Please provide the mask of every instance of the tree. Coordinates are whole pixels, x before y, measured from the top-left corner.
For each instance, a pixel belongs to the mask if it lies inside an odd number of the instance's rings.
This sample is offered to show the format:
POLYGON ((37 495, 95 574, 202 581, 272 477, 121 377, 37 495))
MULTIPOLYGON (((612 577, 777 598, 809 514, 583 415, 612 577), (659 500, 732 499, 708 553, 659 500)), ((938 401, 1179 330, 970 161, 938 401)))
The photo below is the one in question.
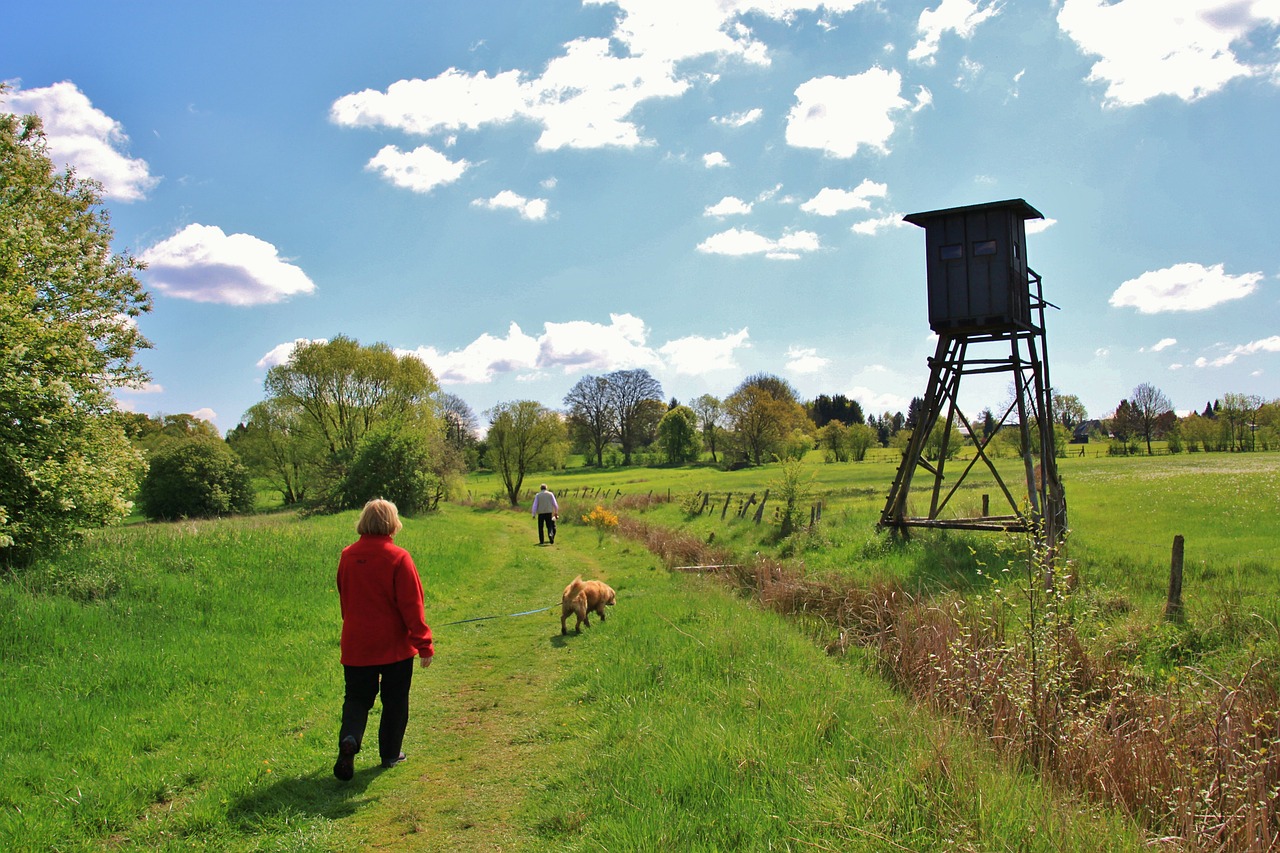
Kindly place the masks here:
POLYGON ((559 415, 534 401, 519 401, 498 404, 487 412, 490 424, 487 436, 486 461, 489 467, 501 476, 511 505, 518 505, 520 492, 525 475, 532 471, 553 467, 562 462, 567 436, 564 422, 559 415))
POLYGON ((780 466, 778 479, 773 483, 773 489, 782 507, 780 515, 780 537, 785 538, 801 528, 805 522, 805 506, 811 499, 814 489, 814 472, 810 471, 808 478, 804 476, 805 469, 802 462, 796 459, 786 459, 780 466))
POLYGON ((432 470, 434 461, 440 458, 439 449, 433 445, 440 437, 413 430, 385 426, 368 431, 362 438, 343 484, 345 506, 360 506, 377 497, 394 502, 400 512, 410 516, 419 512, 434 510, 446 493, 446 485, 443 479, 432 470))
POLYGON ((606 375, 609 401, 617 427, 617 434, 624 457, 623 464, 630 465, 633 451, 651 441, 651 436, 665 407, 661 384, 644 369, 616 371, 606 375), (653 418, 654 410, 645 406, 646 401, 657 401, 660 406, 658 418, 653 418))
POLYGON ((1130 448, 1130 440, 1139 434, 1140 428, 1135 407, 1126 399, 1122 399, 1108 422, 1108 430, 1124 449, 1124 453, 1136 452, 1136 445, 1130 448))
MULTIPOLYGON (((354 340, 340 335, 331 341, 307 343, 296 348, 287 363, 269 369, 265 383, 270 404, 297 417, 290 422, 300 447, 306 448, 315 457, 309 461, 317 482, 314 498, 323 509, 348 509, 353 491, 344 483, 363 437, 373 430, 412 430, 444 437, 447 425, 441 416, 437 382, 429 367, 413 355, 398 356, 383 342, 364 347, 354 340)), ((431 445, 436 456, 429 467, 444 481, 463 464, 461 453, 444 453, 448 445, 443 440, 431 445)))
POLYGON ((270 368, 265 383, 269 396, 301 406, 305 422, 316 431, 331 454, 349 456, 366 431, 378 424, 437 410, 434 398, 438 388, 434 375, 420 359, 410 355, 399 357, 383 342, 364 347, 353 339, 338 335, 333 341, 307 343, 296 348, 287 363, 270 368))
POLYGON ((720 422, 724 415, 723 403, 717 398, 709 394, 703 394, 694 400, 691 405, 698 417, 703 437, 704 445, 710 450, 713 463, 718 461, 716 453, 718 432, 723 427, 720 422))
POLYGON ((838 421, 847 426, 864 423, 864 414, 859 403, 850 400, 842 394, 831 396, 823 394, 815 398, 806 408, 816 427, 820 428, 832 421, 838 421))
POLYGON ((739 453, 753 464, 759 465, 772 459, 786 455, 785 445, 796 428, 807 433, 812 428, 812 424, 790 385, 780 378, 765 374, 757 374, 747 378, 725 401, 726 414, 731 424, 732 434, 739 453))
POLYGON ((604 450, 617 432, 616 413, 612 404, 609 381, 606 377, 584 376, 570 390, 563 400, 567 408, 571 429, 584 438, 595 460, 597 467, 604 467, 603 455, 604 450))
POLYGON ((1227 446, 1234 450, 1252 450, 1254 446, 1254 432, 1256 428, 1257 414, 1263 405, 1263 400, 1260 396, 1235 393, 1228 393, 1223 395, 1218 413, 1218 419, 1226 424, 1227 446))
POLYGON ((271 398, 254 405, 246 412, 242 421, 228 433, 227 441, 251 472, 266 479, 280 492, 285 505, 289 506, 303 502, 319 481, 324 452, 313 436, 303 427, 301 407, 287 400, 271 398))
POLYGON ((172 444, 163 448, 151 457, 149 469, 139 489, 140 510, 150 519, 168 521, 184 518, 205 518, 253 511, 254 494, 248 473, 234 452, 222 440, 193 439, 172 444))
POLYGON ((1133 390, 1131 404, 1133 421, 1137 433, 1145 439, 1148 455, 1152 453, 1152 439, 1159 436, 1159 425, 1161 417, 1173 411, 1172 405, 1168 397, 1156 387, 1147 383, 1142 383, 1133 390))
POLYGON ((825 458, 832 462, 864 461, 870 446, 877 440, 876 429, 868 424, 857 423, 847 426, 839 420, 831 420, 818 431, 819 446, 826 449, 825 458))
POLYGON ((1057 422, 1071 431, 1088 419, 1087 409, 1076 395, 1060 394, 1055 390, 1052 394, 1052 411, 1057 422))
POLYGON ((479 430, 478 418, 471 407, 458 395, 440 392, 437 399, 444 425, 446 440, 460 451, 474 444, 479 430))
POLYGON ((45 139, 39 118, 0 115, 0 413, 0 565, 23 566, 36 556, 68 544, 81 530, 123 519, 144 468, 141 454, 131 446, 111 393, 115 387, 138 387, 148 376, 134 360, 138 350, 149 346, 134 321, 152 305, 135 273, 143 266, 127 253, 114 253, 108 214, 101 206, 100 186, 69 171, 57 172, 46 153, 45 139))
POLYGON ((847 462, 849 458, 849 428, 841 420, 832 419, 818 429, 818 438, 819 446, 825 450, 824 458, 829 462, 847 462))
POLYGON ((697 416, 691 407, 678 405, 663 416, 657 427, 658 440, 670 464, 696 461, 701 450, 701 442, 697 426, 697 416))
POLYGON ((853 461, 860 462, 865 460, 867 452, 873 443, 877 441, 877 431, 867 424, 854 424, 849 427, 848 440, 848 450, 853 461))

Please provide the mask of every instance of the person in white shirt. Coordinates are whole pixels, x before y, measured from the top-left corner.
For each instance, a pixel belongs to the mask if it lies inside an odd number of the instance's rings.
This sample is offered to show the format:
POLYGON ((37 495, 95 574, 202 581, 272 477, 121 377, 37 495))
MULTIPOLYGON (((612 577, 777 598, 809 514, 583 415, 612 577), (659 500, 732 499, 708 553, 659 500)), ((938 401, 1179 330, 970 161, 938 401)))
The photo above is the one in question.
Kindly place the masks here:
POLYGON ((537 520, 538 524, 539 544, 544 544, 544 531, 550 543, 554 544, 556 532, 556 522, 559 510, 558 503, 553 493, 547 489, 546 484, 542 484, 539 491, 533 501, 531 513, 537 520))

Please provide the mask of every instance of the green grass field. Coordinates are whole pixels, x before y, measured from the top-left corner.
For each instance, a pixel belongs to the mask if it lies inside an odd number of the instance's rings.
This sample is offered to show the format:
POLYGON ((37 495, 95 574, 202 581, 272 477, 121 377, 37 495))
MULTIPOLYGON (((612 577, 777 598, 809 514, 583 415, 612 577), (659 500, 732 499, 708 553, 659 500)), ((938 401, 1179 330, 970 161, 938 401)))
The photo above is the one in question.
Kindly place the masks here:
POLYGON ((377 847, 411 850, 885 850, 1132 850, 1141 837, 1126 821, 1046 791, 1033 777, 1003 768, 973 736, 895 697, 855 655, 830 658, 791 625, 705 580, 667 571, 637 546, 568 525, 554 548, 538 548, 527 513, 448 506, 441 513, 410 521, 399 538, 422 567, 439 652, 433 668, 415 673, 407 763, 387 772, 359 760, 355 780, 343 785, 330 776, 342 681, 337 659, 338 614, 333 578, 338 550, 352 538, 353 514, 302 521, 288 515, 125 528, 102 532, 69 556, 1 585, 0 762, 0 848, 7 850, 346 850, 377 847), (578 573, 604 578, 618 589, 618 605, 607 622, 561 638, 556 612, 504 616, 556 604, 561 588, 578 573))
MULTIPOLYGON (((358 761, 355 781, 340 785, 331 775, 341 690, 335 572, 338 551, 353 538, 354 514, 301 520, 287 512, 221 521, 129 526, 95 533, 81 548, 0 584, 0 850, 347 850, 374 846, 411 850, 1129 850, 1144 843, 1130 822, 1001 764, 975 734, 912 705, 883 684, 867 651, 829 658, 807 628, 765 611, 710 580, 672 571, 634 542, 596 534, 577 520, 607 487, 616 506, 747 554, 760 550, 855 580, 895 579, 926 593, 981 589, 974 562, 998 554, 990 534, 935 534, 898 546, 873 531, 895 464, 813 464, 813 496, 825 505, 818 529, 780 543, 772 526, 709 511, 689 519, 681 497, 702 490, 741 497, 773 487, 778 466, 728 473, 702 468, 565 471, 544 475, 562 496, 564 529, 554 548, 540 548, 527 510, 454 505, 409 523, 399 538, 420 564, 439 653, 433 668, 416 671, 406 764, 387 772, 358 761), (557 605, 560 590, 576 574, 607 579, 619 592, 610 621, 561 638, 556 611, 507 615, 557 605)), ((1123 650, 1131 664, 1161 674, 1186 665, 1225 672, 1278 654, 1274 545, 1280 537, 1280 455, 1199 454, 1145 458, 1074 457, 1063 461, 1072 530, 1069 546, 1094 609, 1094 640, 1123 650), (1188 623, 1171 629, 1160 621, 1172 535, 1186 535, 1188 623)), ((479 474, 468 482, 474 500, 491 498, 497 483, 479 474)))

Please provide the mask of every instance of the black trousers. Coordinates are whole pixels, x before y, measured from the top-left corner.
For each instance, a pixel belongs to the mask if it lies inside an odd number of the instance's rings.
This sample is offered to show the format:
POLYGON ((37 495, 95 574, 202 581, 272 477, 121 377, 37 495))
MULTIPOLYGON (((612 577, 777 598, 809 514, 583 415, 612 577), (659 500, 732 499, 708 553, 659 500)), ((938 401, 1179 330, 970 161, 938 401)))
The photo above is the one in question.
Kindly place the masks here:
POLYGON ((378 734, 379 753, 383 762, 393 762, 399 757, 409 716, 409 695, 413 671, 414 657, 393 663, 374 666, 344 666, 345 692, 339 741, 352 735, 358 744, 362 743, 369 713, 376 697, 381 691, 382 711, 378 734))
POLYGON ((556 533, 556 522, 552 513, 538 513, 538 526, 539 540, 540 544, 544 542, 544 530, 549 536, 550 540, 553 544, 556 533))

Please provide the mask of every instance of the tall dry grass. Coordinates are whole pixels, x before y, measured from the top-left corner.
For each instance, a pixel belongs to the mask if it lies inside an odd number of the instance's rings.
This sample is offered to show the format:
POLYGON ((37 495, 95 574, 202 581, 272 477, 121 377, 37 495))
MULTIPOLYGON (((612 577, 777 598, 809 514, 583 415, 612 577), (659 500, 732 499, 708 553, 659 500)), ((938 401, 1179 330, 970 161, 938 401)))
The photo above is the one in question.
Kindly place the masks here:
POLYGON ((1066 591, 1038 593, 1035 566, 1029 570, 1024 612, 1009 613, 1013 600, 965 601, 954 595, 929 601, 889 582, 867 587, 809 575, 802 568, 759 556, 740 562, 724 547, 624 516, 618 532, 642 543, 672 568, 701 566, 779 613, 818 619, 830 628, 828 650, 836 654, 855 644, 872 649, 885 676, 910 696, 983 732, 998 752, 1046 777, 1138 818, 1162 842, 1194 851, 1280 851, 1280 699, 1266 680, 1246 675, 1233 684, 1219 683, 1194 670, 1159 689, 1134 682, 1122 667, 1087 650, 1064 607, 1066 591))

